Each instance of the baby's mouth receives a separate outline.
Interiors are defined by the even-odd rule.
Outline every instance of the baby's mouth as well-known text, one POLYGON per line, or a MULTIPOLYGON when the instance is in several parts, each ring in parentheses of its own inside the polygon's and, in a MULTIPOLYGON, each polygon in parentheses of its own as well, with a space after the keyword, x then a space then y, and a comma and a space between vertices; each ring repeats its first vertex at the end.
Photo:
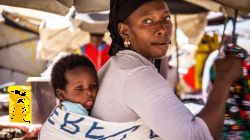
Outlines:
POLYGON ((89 100, 84 104, 88 107, 91 107, 94 103, 94 101, 93 100, 89 100))

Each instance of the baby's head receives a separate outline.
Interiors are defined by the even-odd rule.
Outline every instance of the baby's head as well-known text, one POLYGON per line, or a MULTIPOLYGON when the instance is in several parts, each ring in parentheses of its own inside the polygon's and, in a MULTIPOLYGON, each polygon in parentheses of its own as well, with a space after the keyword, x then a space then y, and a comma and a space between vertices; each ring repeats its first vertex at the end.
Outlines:
POLYGON ((54 65, 51 76, 51 82, 54 89, 55 96, 60 100, 62 101, 66 100, 74 103, 78 103, 88 110, 91 109, 98 91, 98 85, 97 72, 94 65, 93 64, 87 57, 79 55, 73 54, 62 58, 54 65))

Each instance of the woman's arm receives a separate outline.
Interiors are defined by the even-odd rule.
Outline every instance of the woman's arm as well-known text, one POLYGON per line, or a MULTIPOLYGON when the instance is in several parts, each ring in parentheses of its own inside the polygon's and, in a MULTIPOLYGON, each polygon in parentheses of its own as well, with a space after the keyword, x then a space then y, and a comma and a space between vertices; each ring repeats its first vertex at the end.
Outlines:
POLYGON ((216 80, 213 91, 210 96, 207 104, 203 110, 195 117, 183 104, 176 96, 165 79, 152 68, 147 66, 138 68, 130 72, 129 76, 124 84, 123 94, 124 100, 128 107, 139 115, 151 129, 163 139, 186 140, 204 140, 213 139, 212 136, 216 139, 221 135, 221 130, 223 125, 226 100, 228 96, 229 87, 233 80, 237 79, 241 73, 240 65, 240 61, 233 57, 234 56, 230 56, 225 59, 216 62, 217 69, 216 67, 217 75, 216 80))
POLYGON ((233 56, 234 55, 230 55, 225 58, 220 60, 217 60, 215 63, 216 76, 215 81, 212 92, 211 92, 207 101, 207 104, 201 112, 197 115, 205 121, 214 139, 218 139, 221 135, 222 130, 224 122, 224 116, 226 105, 226 101, 229 95, 229 89, 233 81, 237 80, 240 76, 242 73, 240 60, 233 56))
POLYGON ((157 71, 152 68, 148 66, 144 66, 136 69, 130 72, 128 77, 124 84, 123 91, 124 101, 129 108, 142 118, 147 125, 158 135, 163 139, 178 140, 208 140, 212 139, 212 137, 207 126, 203 120, 198 117, 194 117, 194 116, 183 104, 176 96, 168 83, 157 71))

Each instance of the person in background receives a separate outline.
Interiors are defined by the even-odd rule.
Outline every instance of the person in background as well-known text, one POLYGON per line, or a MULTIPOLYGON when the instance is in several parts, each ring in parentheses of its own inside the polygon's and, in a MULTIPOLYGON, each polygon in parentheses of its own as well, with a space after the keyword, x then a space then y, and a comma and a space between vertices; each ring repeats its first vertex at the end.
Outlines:
POLYGON ((107 43, 103 41, 104 33, 90 33, 90 42, 84 45, 80 48, 81 50, 81 54, 87 56, 94 64, 97 70, 98 71, 107 61, 110 57, 108 54, 109 49, 110 47, 107 43))

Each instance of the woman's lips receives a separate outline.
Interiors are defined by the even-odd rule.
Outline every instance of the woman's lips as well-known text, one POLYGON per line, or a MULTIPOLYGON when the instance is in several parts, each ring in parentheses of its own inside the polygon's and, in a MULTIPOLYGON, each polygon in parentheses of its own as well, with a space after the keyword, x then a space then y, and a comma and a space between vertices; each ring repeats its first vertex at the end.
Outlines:
POLYGON ((153 45, 167 45, 167 43, 150 43, 153 45))
POLYGON ((167 47, 169 43, 151 43, 151 45, 152 45, 159 48, 166 48, 167 47))
POLYGON ((164 41, 154 42, 150 43, 153 45, 161 46, 165 46, 169 44, 170 44, 170 40, 166 41, 164 41))

